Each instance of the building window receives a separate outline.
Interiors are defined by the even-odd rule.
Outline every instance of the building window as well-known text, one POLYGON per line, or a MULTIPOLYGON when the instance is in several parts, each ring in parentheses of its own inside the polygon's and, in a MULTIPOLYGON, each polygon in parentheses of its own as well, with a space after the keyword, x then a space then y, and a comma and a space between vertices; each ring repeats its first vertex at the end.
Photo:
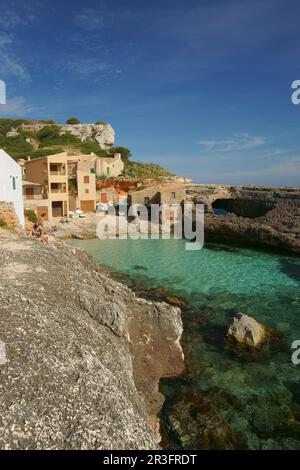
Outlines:
POLYGON ((173 192, 171 194, 172 199, 175 199, 176 198, 176 194, 177 193, 173 192))
POLYGON ((86 189, 85 192, 87 194, 89 194, 89 189, 86 189))
POLYGON ((26 196, 29 197, 33 197, 34 195, 34 188, 26 188, 26 196))
POLYGON ((150 202, 150 198, 149 197, 145 197, 144 200, 144 205, 148 205, 150 202))
POLYGON ((16 177, 12 177, 12 184, 13 190, 16 190, 16 177))
POLYGON ((85 184, 89 184, 90 181, 89 176, 84 176, 84 182, 85 184))

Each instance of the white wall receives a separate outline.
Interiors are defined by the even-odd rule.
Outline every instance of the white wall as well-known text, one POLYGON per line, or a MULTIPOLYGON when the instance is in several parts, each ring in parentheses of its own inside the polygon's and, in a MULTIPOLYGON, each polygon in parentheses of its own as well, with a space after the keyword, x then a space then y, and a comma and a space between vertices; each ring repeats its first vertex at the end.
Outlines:
POLYGON ((24 208, 22 190, 22 172, 21 168, 18 163, 9 156, 5 151, 0 149, 0 202, 13 202, 15 210, 19 220, 20 225, 24 228, 24 208), (13 178, 15 178, 16 189, 13 188, 13 178))

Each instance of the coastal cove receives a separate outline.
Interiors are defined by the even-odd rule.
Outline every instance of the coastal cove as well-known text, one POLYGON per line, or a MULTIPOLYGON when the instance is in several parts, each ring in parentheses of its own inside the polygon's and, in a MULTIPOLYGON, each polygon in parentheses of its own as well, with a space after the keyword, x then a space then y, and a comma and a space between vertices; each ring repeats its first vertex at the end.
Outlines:
POLYGON ((69 240, 69 244, 84 249, 94 257, 97 263, 106 266, 112 275, 128 285, 142 297, 181 303, 184 330, 181 342, 185 356, 185 372, 178 378, 161 380, 160 389, 166 399, 161 415, 164 446, 179 449, 279 449, 300 449, 300 366, 293 365, 291 359, 291 343, 300 337, 300 258, 293 255, 219 244, 207 244, 203 250, 190 252, 184 250, 184 240, 69 240), (254 317, 258 321, 282 333, 282 338, 276 347, 252 353, 242 349, 232 349, 224 341, 229 320, 238 312, 243 312, 254 317))

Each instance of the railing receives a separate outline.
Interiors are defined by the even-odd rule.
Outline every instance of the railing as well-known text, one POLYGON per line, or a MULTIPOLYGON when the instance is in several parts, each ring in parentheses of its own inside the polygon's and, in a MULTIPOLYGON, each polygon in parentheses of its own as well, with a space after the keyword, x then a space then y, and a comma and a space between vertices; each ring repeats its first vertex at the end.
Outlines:
POLYGON ((64 171, 51 171, 49 172, 50 176, 66 176, 66 172, 64 171))
POLYGON ((36 194, 28 195, 30 194, 25 194, 24 197, 25 200, 41 200, 43 199, 43 195, 41 194, 36 194))
POLYGON ((67 193, 66 189, 51 189, 51 193, 67 193))

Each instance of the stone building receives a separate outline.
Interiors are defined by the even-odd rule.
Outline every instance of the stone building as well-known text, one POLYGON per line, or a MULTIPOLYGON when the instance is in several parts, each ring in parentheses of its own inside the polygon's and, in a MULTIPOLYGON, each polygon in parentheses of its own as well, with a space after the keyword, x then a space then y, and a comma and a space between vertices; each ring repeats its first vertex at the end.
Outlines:
POLYGON ((0 202, 12 203, 19 221, 19 225, 23 228, 25 223, 24 218, 24 209, 22 189, 22 172, 21 168, 16 161, 7 154, 4 150, 0 149, 0 202))

